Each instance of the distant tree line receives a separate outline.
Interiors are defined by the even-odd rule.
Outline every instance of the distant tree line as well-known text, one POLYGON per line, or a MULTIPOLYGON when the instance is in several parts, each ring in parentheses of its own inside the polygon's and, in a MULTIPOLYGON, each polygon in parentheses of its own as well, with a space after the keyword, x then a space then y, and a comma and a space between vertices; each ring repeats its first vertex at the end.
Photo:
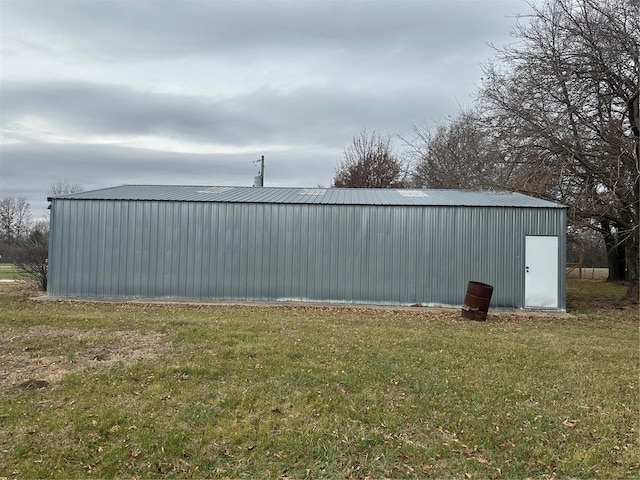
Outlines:
MULTIPOLYGON (((5 197, 0 202, 0 261, 13 264, 20 271, 25 273, 36 281, 42 290, 46 290, 47 286, 48 262, 48 248, 49 226, 48 220, 44 219, 33 221, 30 205, 24 197, 15 198, 11 197, 5 197)), ((82 185, 59 181, 51 185, 48 195, 53 196, 82 191, 82 185)))
POLYGON ((628 281, 630 298, 637 300, 640 264, 640 147, 639 134, 640 2, 636 0, 546 0, 531 4, 530 14, 520 18, 512 33, 515 43, 503 48, 494 47, 495 55, 484 68, 484 76, 473 106, 459 112, 457 116, 441 124, 416 126, 410 138, 396 138, 401 148, 394 146, 391 137, 364 130, 354 138, 338 165, 333 185, 344 187, 385 187, 440 188, 515 191, 565 204, 569 207, 569 238, 584 242, 595 237, 585 232, 596 232, 605 246, 610 281, 628 281), (360 145, 371 145, 368 155, 360 155, 360 145))

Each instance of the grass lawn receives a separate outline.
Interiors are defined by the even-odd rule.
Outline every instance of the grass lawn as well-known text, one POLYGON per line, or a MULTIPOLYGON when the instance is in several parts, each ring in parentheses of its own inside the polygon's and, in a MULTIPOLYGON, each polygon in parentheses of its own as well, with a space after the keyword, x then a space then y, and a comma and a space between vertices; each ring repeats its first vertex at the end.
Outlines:
POLYGON ((457 311, 342 308, 119 304, 29 301, 24 285, 0 284, 0 478, 172 477, 353 478, 637 478, 640 472, 638 309, 622 302, 624 287, 591 280, 569 280, 569 315, 491 312, 487 323, 462 320, 457 311))
POLYGON ((22 272, 16 270, 13 264, 7 263, 0 263, 0 280, 28 280, 30 277, 26 274, 22 272))

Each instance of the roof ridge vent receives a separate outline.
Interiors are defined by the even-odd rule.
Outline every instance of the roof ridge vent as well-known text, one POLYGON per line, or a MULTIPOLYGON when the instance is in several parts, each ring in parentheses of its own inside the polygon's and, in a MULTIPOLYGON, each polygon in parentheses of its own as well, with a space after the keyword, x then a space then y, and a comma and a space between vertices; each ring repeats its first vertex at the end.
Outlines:
POLYGON ((397 192, 401 195, 405 197, 428 197, 429 195, 423 191, 421 190, 397 190, 397 192))
POLYGON ((217 186, 215 187, 211 187, 204 190, 198 190, 197 193, 202 193, 217 194, 225 192, 234 188, 235 187, 225 186, 217 186))
POLYGON ((316 188, 314 189, 310 188, 306 188, 306 189, 301 190, 299 194, 301 195, 310 196, 324 196, 327 190, 328 189, 316 188))

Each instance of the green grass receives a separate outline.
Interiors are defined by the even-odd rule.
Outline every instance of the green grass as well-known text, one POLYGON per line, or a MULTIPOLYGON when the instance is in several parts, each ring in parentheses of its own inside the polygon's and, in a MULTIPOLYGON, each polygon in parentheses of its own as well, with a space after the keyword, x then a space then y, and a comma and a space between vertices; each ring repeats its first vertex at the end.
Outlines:
POLYGON ((456 311, 380 310, 373 309, 111 304, 27 301, 28 292, 4 287, 0 290, 0 353, 3 358, 66 359, 73 364, 97 345, 112 348, 119 334, 137 335, 132 348, 146 338, 160 339, 162 350, 139 361, 116 361, 100 367, 89 363, 51 381, 46 389, 25 389, 7 385, 0 393, 0 477, 47 478, 127 477, 406 478, 638 478, 639 470, 638 311, 623 302, 624 287, 576 279, 568 284, 569 315, 491 314, 487 322, 464 321, 456 311))
POLYGON ((0 263, 0 280, 27 280, 31 278, 23 272, 18 271, 13 264, 7 263, 0 263))

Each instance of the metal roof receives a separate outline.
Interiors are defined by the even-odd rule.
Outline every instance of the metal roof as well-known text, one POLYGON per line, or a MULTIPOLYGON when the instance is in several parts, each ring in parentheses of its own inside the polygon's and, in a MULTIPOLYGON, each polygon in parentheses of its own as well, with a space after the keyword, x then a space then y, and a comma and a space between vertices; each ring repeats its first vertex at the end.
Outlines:
POLYGON ((549 208, 565 208, 563 205, 517 193, 489 191, 438 190, 416 189, 312 188, 224 186, 145 185, 124 185, 115 187, 63 195, 48 198, 88 200, 125 200, 251 203, 354 205, 461 206, 528 207, 549 208))

